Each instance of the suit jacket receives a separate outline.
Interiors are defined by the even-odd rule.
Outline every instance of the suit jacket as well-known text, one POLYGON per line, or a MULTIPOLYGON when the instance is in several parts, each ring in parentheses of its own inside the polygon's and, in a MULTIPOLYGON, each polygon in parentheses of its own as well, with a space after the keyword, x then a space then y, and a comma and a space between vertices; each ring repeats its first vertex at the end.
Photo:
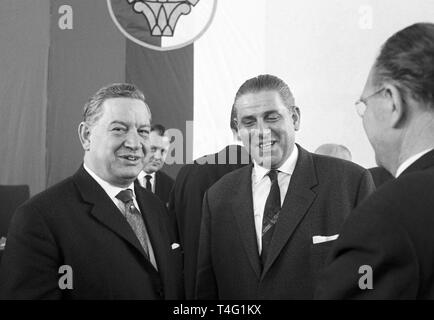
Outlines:
POLYGON ((184 276, 185 282, 186 298, 190 299, 194 298, 198 246, 202 211, 202 201, 206 190, 227 173, 240 168, 244 166, 242 159, 248 159, 243 162, 249 162, 249 157, 244 148, 240 146, 231 145, 222 150, 218 153, 205 156, 199 159, 193 164, 189 164, 182 167, 177 176, 169 204, 169 212, 176 217, 177 224, 177 228, 184 254, 184 276), (230 152, 234 152, 237 156, 235 161, 229 161, 230 152), (209 163, 204 163, 207 159, 209 163))
POLYGON ((316 293, 317 298, 324 299, 434 299, 434 151, 431 151, 415 162, 396 179, 382 186, 359 207, 354 212, 346 222, 340 237, 331 253, 316 293), (364 277, 361 281, 363 289, 370 282, 366 279, 372 274, 372 289, 366 289, 362 290, 359 286, 359 280, 364 277), (360 266, 370 266, 372 273, 363 269, 359 272, 360 266))
POLYGON ((167 205, 169 201, 169 196, 171 191, 174 184, 174 180, 169 176, 165 173, 160 170, 156 172, 155 177, 155 193, 160 199, 163 203, 167 205))
POLYGON ((211 187, 205 195, 204 199, 198 263, 197 296, 200 299, 312 299, 316 281, 332 242, 313 244, 313 236, 332 236, 338 234, 345 219, 351 210, 375 189, 368 171, 349 161, 313 154, 298 146, 299 155, 271 241, 267 260, 262 268, 258 251, 254 219, 251 178, 252 166, 245 167, 228 174, 211 187))
POLYGON ((136 197, 150 237, 158 267, 158 272, 145 257, 145 253, 132 229, 117 207, 94 179, 81 167, 76 174, 34 197, 18 209, 13 218, 8 235, 6 248, 0 267, 0 298, 10 299, 174 299, 182 297, 181 258, 180 249, 172 250, 167 226, 162 216, 167 214, 163 205, 153 194, 136 189, 136 197), (59 290, 58 282, 61 275, 58 268, 63 265, 69 265, 73 271, 73 290, 59 290))
POLYGON ((372 176, 374 183, 377 189, 379 187, 386 182, 394 179, 394 176, 391 174, 385 169, 381 167, 375 167, 368 169, 370 172, 372 176))

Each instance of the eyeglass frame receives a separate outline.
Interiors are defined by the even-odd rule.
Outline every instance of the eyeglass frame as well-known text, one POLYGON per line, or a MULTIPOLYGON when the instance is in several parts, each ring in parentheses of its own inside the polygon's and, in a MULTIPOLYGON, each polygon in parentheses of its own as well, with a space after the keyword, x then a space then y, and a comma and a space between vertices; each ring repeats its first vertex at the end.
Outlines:
POLYGON ((363 117, 366 111, 367 107, 367 103, 368 99, 369 99, 385 90, 387 88, 382 87, 382 88, 367 96, 368 97, 361 98, 355 102, 356 110, 356 111, 360 117, 363 117))

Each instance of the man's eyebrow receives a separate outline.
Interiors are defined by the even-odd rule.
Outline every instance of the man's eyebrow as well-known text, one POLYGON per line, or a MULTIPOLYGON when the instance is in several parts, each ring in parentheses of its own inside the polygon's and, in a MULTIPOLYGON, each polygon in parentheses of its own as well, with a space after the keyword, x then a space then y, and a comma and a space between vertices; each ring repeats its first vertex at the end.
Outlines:
POLYGON ((263 115, 267 115, 275 113, 279 113, 277 114, 281 113, 277 110, 267 110, 269 111, 265 111, 263 114, 263 115))
POLYGON ((128 124, 122 121, 116 120, 115 120, 111 122, 110 125, 117 124, 118 124, 128 127, 128 124))
POLYGON ((243 116, 241 119, 241 120, 248 119, 255 119, 255 116, 251 115, 245 115, 247 116, 243 116))

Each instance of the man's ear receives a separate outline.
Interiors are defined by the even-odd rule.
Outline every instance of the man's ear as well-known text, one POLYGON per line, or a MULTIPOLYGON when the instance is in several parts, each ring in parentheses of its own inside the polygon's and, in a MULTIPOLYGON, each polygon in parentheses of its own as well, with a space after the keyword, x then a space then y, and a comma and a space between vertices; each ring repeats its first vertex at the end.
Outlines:
POLYGON ((79 125, 78 130, 79 138, 84 150, 87 151, 91 150, 90 149, 90 140, 91 130, 90 126, 86 123, 85 122, 81 122, 79 125))
POLYGON ((300 111, 298 107, 294 106, 293 108, 292 117, 294 126, 294 130, 297 131, 298 131, 300 127, 300 123, 301 117, 300 111))
POLYGON ((386 106, 386 110, 390 116, 388 117, 389 125, 394 128, 398 127, 403 120, 406 114, 406 106, 404 98, 401 92, 395 85, 391 84, 385 84, 384 86, 385 90, 384 94, 388 102, 386 106))

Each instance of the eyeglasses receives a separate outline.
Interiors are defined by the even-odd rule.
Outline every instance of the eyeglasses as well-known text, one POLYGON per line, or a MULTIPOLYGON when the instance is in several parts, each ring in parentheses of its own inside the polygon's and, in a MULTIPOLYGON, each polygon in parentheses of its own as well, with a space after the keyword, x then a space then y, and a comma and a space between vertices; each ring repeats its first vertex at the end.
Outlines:
POLYGON ((365 112, 367 108, 367 103, 368 99, 380 93, 385 90, 385 88, 381 88, 370 95, 364 98, 360 98, 359 100, 355 102, 356 110, 359 116, 362 117, 363 117, 365 112))

